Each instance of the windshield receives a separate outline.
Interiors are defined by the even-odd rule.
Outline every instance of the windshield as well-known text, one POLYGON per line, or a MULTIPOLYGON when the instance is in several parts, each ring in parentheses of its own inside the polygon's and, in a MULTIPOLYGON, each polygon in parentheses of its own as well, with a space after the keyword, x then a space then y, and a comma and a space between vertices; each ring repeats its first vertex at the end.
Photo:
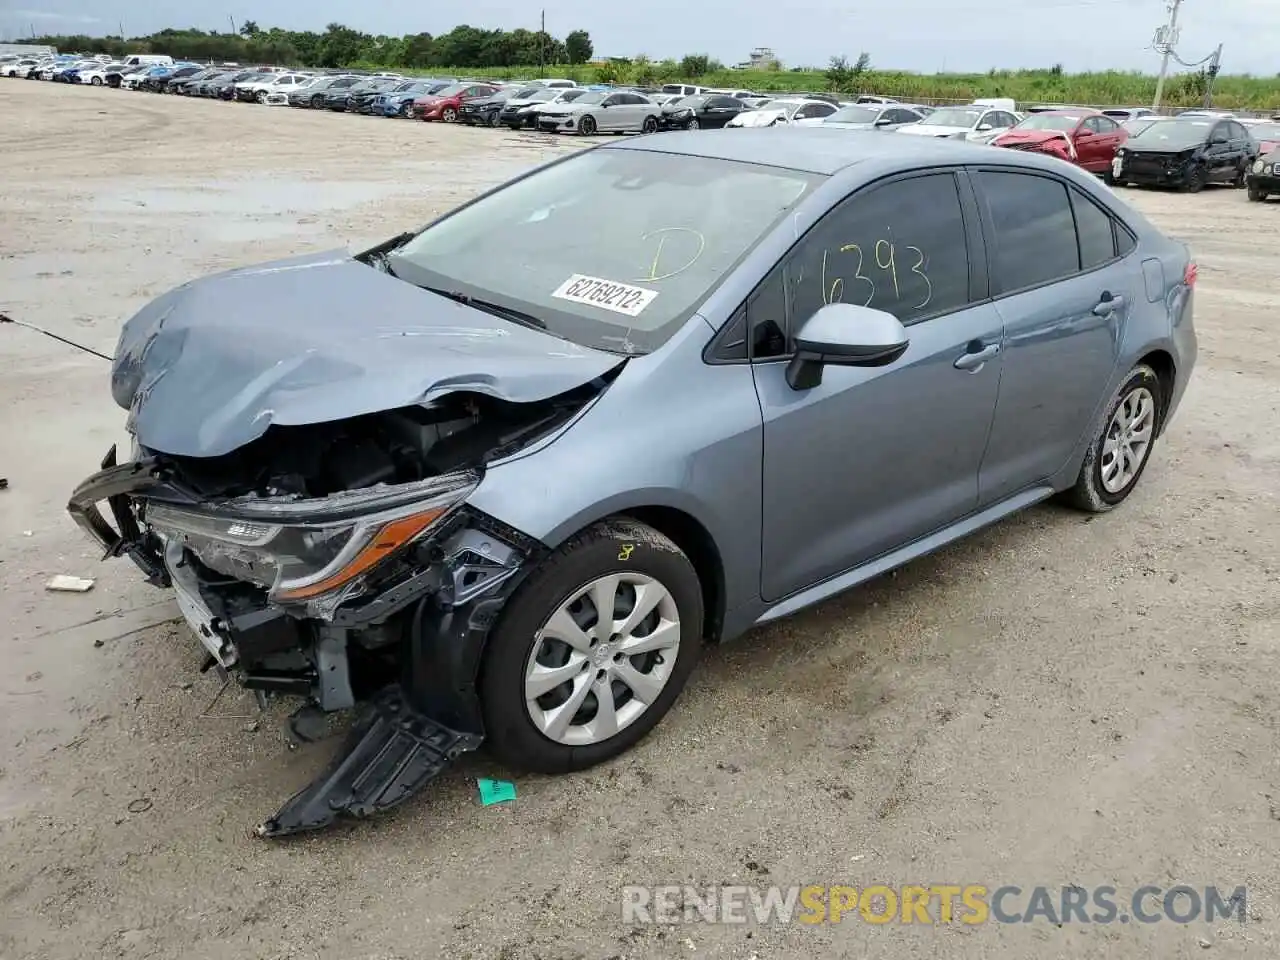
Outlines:
POLYGON ((456 96, 460 94, 467 89, 469 85, 454 83, 442 87, 432 91, 432 95, 438 96, 444 98, 456 96))
POLYGON ((683 108, 696 109, 702 106, 707 101, 707 96, 697 95, 681 98, 672 102, 672 106, 683 108))
POLYGON ((578 104, 589 105, 601 103, 610 95, 608 91, 586 91, 573 102, 578 104))
POLYGON ((921 121, 920 125, 924 126, 931 125, 957 127, 972 127, 977 123, 982 113, 981 109, 951 107, 938 109, 921 121))
POLYGON ((1033 114, 1017 124, 1014 129, 1021 130, 1060 131, 1068 132, 1074 130, 1081 118, 1077 116, 1042 114, 1033 114))
POLYGON ((1145 147, 1157 149, 1178 148, 1190 148, 1205 141, 1216 122, 1210 119, 1196 120, 1175 119, 1155 123, 1128 139, 1128 146, 1140 149, 1145 147))
POLYGON ((1264 141, 1280 141, 1280 123, 1263 123, 1250 125, 1247 129, 1249 133, 1255 140, 1264 141))
POLYGON ((881 114, 882 109, 863 106, 849 106, 840 109, 825 118, 827 122, 839 122, 873 124, 881 114))
POLYGON ((561 92, 555 99, 558 102, 573 102, 579 98, 588 91, 584 89, 574 89, 561 92))
POLYGON ((823 177, 805 172, 695 156, 608 148, 585 152, 511 184, 432 225, 388 258, 395 275, 422 286, 462 293, 535 315, 553 335, 590 347, 627 354, 649 352, 664 343, 749 250, 823 177))

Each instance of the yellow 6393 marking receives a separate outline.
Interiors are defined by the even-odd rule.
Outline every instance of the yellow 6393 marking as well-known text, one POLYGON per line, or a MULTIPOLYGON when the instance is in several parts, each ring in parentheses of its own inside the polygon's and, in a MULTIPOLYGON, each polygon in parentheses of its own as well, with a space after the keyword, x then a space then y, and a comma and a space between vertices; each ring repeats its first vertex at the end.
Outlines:
POLYGON ((630 558, 635 548, 635 544, 623 544, 620 548, 618 556, 618 561, 628 561, 630 558))

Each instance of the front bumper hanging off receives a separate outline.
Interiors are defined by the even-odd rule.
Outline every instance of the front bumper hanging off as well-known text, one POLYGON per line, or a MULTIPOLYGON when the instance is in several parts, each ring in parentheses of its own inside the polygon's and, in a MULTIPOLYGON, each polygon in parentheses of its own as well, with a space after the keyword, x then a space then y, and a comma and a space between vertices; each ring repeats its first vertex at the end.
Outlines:
POLYGON ((369 597, 353 609, 339 608, 331 622, 306 621, 268 603, 246 610, 191 579, 189 572, 138 519, 133 499, 153 493, 199 505, 199 498, 171 482, 161 464, 151 459, 117 465, 114 446, 102 463, 102 470, 76 487, 67 508, 77 523, 105 548, 105 557, 130 556, 154 586, 176 588, 184 615, 209 654, 207 663, 251 690, 303 696, 307 701, 301 712, 357 706, 359 713, 345 742, 321 775, 255 828, 258 836, 272 838, 321 829, 343 818, 363 818, 398 805, 424 788, 461 754, 476 749, 485 738, 476 686, 485 641, 503 606, 544 548, 491 518, 465 508, 433 540, 431 565, 369 597), (404 627, 395 647, 398 679, 353 700, 348 683, 347 649, 359 646, 363 634, 383 629, 393 617, 404 627), (299 650, 312 643, 316 668, 310 678, 261 667, 272 656, 299 650), (114 527, 97 505, 106 501, 114 527), (189 610, 192 597, 199 613, 189 610))

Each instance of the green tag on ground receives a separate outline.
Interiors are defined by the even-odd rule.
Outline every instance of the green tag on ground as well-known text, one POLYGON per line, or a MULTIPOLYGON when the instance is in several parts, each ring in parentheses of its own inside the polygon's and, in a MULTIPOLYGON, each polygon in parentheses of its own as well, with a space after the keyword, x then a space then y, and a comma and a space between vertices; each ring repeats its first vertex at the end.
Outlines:
POLYGON ((479 792, 482 805, 487 806, 516 799, 516 787, 514 783, 507 781, 495 780, 481 777, 478 781, 479 792))

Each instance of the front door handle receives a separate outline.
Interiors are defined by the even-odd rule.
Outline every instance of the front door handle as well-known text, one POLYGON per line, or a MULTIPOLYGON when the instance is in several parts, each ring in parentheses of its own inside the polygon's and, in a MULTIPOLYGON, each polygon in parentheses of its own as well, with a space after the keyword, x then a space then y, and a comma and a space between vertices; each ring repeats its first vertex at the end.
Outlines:
POLYGON ((953 366, 960 370, 975 371, 999 354, 1001 347, 996 343, 983 347, 976 343, 970 346, 979 346, 979 349, 968 351, 955 360, 953 366))
POLYGON ((1092 309, 1093 314, 1100 317, 1103 317, 1123 308, 1126 299, 1121 295, 1112 295, 1108 293, 1104 293, 1101 299, 1092 309))

